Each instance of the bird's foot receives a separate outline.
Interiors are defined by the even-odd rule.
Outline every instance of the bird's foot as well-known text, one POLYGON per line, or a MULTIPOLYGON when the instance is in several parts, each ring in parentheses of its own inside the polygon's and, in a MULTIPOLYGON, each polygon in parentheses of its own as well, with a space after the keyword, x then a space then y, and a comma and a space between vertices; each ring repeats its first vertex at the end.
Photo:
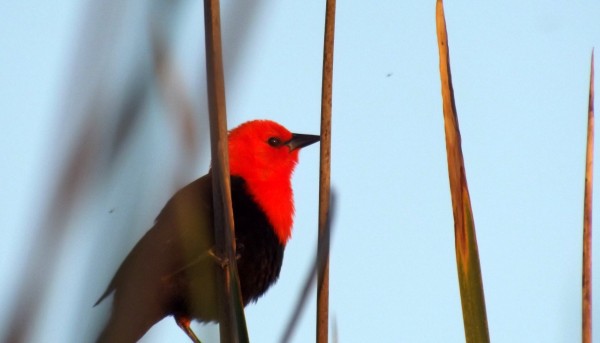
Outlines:
POLYGON ((194 343, 201 343, 201 342, 190 327, 191 320, 189 317, 183 316, 175 316, 175 320, 177 324, 186 334, 194 343))
MULTIPOLYGON (((169 274, 162 277, 162 280, 165 281, 178 274, 204 261, 208 258, 213 259, 223 270, 229 263, 229 258, 219 256, 215 251, 214 247, 210 249, 199 255, 190 262, 180 268, 169 274)), ((242 256, 238 253, 236 256, 236 260, 239 260, 242 256)))
POLYGON ((226 257, 219 256, 215 251, 213 246, 208 252, 208 255, 212 257, 217 264, 223 269, 229 264, 229 259, 226 257))

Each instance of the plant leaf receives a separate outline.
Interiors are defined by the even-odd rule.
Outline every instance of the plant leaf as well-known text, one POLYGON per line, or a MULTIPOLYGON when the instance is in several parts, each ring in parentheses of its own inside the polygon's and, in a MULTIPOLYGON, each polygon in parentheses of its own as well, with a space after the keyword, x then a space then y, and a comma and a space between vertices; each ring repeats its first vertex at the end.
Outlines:
POLYGON ((583 248, 582 294, 582 343, 592 343, 592 203, 593 181, 593 160, 594 128, 594 52, 592 51, 590 75, 587 133, 586 162, 584 202, 583 248))
POLYGON ((453 208, 455 236, 455 246, 466 342, 489 342, 489 336, 478 250, 475 230, 463 159, 460 134, 451 78, 448 41, 442 0, 438 0, 436 6, 436 20, 440 65, 443 106, 450 187, 453 208))

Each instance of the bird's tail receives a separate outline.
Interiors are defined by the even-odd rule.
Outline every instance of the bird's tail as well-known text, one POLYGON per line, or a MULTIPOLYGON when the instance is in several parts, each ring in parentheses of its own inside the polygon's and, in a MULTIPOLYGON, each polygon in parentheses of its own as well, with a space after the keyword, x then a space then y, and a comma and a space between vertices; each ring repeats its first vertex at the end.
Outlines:
POLYGON ((145 304, 141 307, 131 306, 127 306, 127 304, 121 304, 121 306, 115 302, 111 316, 108 322, 96 341, 96 343, 133 343, 139 341, 151 327, 162 319, 165 315, 164 311, 158 306, 153 306, 150 304, 145 304))

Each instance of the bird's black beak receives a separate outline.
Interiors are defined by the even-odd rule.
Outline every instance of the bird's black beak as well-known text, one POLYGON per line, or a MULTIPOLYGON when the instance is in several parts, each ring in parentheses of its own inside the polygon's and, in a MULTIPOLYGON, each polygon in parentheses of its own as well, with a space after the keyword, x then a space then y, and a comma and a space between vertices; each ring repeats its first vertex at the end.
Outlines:
POLYGON ((290 152, 307 146, 319 141, 321 136, 315 135, 301 134, 297 134, 293 133, 291 139, 285 143, 289 148, 290 152))

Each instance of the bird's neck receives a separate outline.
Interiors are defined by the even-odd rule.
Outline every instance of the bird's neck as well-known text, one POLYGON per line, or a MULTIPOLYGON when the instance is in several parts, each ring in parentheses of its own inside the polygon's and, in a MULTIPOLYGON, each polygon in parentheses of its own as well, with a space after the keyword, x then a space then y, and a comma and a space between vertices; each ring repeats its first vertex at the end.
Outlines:
POLYGON ((271 179, 267 181, 257 180, 246 180, 247 187, 249 192, 265 213, 277 236, 280 242, 285 245, 290 237, 293 224, 294 209, 293 194, 290 177, 288 176, 275 179, 271 179))

